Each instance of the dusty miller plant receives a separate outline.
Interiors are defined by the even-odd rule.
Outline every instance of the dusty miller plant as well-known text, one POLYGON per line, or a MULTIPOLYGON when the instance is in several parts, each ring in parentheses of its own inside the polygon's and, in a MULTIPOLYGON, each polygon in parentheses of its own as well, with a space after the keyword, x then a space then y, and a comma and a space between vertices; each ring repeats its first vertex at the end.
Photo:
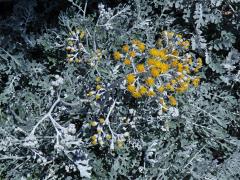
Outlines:
MULTIPOLYGON (((0 112, 0 178, 5 179, 181 179, 238 179, 240 175, 239 168, 239 118, 239 90, 235 87, 239 86, 239 47, 237 34, 239 30, 239 6, 238 0, 220 1, 202 1, 170 0, 149 1, 137 0, 111 8, 99 3, 97 12, 89 12, 88 2, 71 0, 72 7, 59 15, 59 24, 57 28, 46 29, 45 33, 38 37, 22 34, 27 47, 5 46, 1 45, 0 50, 1 87, 0 92, 1 107, 0 112), (149 88, 146 93, 143 87, 139 95, 135 89, 132 91, 132 84, 141 80, 137 73, 126 67, 133 62, 132 58, 137 57, 142 66, 133 66, 138 72, 151 73, 153 77, 173 70, 174 64, 150 62, 145 59, 153 57, 164 59, 168 52, 157 50, 163 47, 172 47, 183 35, 182 46, 186 48, 182 56, 191 57, 197 65, 189 67, 201 80, 189 79, 195 87, 189 85, 188 90, 178 88, 179 93, 175 99, 169 97, 168 108, 162 101, 156 100, 153 89, 149 88), (27 48, 40 47, 45 56, 40 60, 28 56, 23 50, 27 48), (134 53, 137 48, 147 52, 134 54, 125 45, 132 44, 134 53), (150 68, 144 63, 156 63, 150 65, 162 67, 161 73, 150 68), (176 39, 171 41, 160 41, 165 38, 176 39), (217 33, 209 33, 213 28, 217 33), (199 64, 204 67, 196 69, 199 64), (121 49, 127 52, 126 56, 121 49), (227 28, 226 23, 232 28, 227 28), (130 60, 124 58, 129 56, 130 60)), ((166 86, 164 90, 160 88, 164 96, 177 86, 166 86)), ((148 79, 145 87, 153 85, 148 79)), ((180 67, 178 61, 177 70, 183 72, 180 67)), ((172 56, 181 56, 175 51, 172 56)), ((188 77, 180 81, 189 81, 188 77)))

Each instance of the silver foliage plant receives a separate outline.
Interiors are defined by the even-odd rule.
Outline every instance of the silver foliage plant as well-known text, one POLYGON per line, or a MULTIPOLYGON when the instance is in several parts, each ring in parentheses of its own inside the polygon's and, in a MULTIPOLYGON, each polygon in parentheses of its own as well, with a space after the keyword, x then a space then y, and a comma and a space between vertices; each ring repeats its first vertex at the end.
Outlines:
MULTIPOLYGON (((201 1, 181 0, 137 0, 111 8, 99 3, 97 12, 89 13, 88 1, 84 2, 76 0, 68 0, 73 4, 66 12, 62 12, 59 17, 59 27, 54 29, 47 29, 46 33, 33 40, 32 46, 41 46, 46 55, 44 60, 40 62, 26 56, 23 51, 17 51, 15 47, 0 47, 0 67, 2 80, 7 79, 0 89, 0 179, 135 179, 239 179, 240 117, 239 95, 240 67, 239 37, 235 34, 239 33, 240 5, 239 0, 205 0, 201 1), (201 85, 197 88, 190 88, 188 92, 178 96, 178 105, 167 112, 162 112, 156 103, 147 99, 141 101, 131 98, 124 88, 126 70, 122 70, 122 66, 115 62, 112 53, 117 50, 125 43, 130 43, 130 39, 139 39, 145 42, 146 46, 154 46, 156 35, 165 30, 180 33, 190 39, 191 45, 190 50, 204 59, 203 69, 198 73, 201 78, 201 85), (68 49, 75 55, 67 57, 65 48, 70 44, 73 48, 68 49), (210 26, 214 26, 215 33, 208 34, 210 26), (96 86, 96 82, 101 82, 101 86, 96 86), (231 25, 230 29, 224 25, 231 25), (72 45, 73 40, 78 43, 72 45)), ((31 42, 31 37, 26 39, 31 42)))

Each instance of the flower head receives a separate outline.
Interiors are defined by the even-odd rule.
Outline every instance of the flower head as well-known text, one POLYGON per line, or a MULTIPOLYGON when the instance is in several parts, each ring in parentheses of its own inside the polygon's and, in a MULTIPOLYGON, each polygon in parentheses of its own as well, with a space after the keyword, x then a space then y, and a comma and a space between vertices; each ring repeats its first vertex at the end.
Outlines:
POLYGON ((139 89, 139 91, 141 95, 145 95, 147 91, 147 88, 144 86, 140 86, 139 89))
POLYGON ((132 96, 135 98, 139 98, 143 95, 138 91, 136 90, 132 92, 132 96))
POLYGON ((143 73, 145 70, 144 64, 138 64, 136 67, 136 68, 139 73, 143 73))
POLYGON ((126 54, 129 50, 129 44, 128 46, 127 44, 123 46, 122 49, 126 54))
POLYGON ((120 52, 119 51, 115 51, 113 54, 115 60, 120 60, 122 56, 120 52))
POLYGON ((160 56, 159 55, 159 50, 155 48, 151 48, 153 49, 150 49, 149 54, 154 57, 160 56))
POLYGON ((126 77, 127 83, 130 84, 134 83, 136 79, 134 74, 128 74, 126 77))
POLYGON ((155 78, 159 76, 160 74, 160 70, 157 68, 153 67, 152 69, 151 67, 150 73, 151 71, 151 75, 155 78))
POLYGON ((148 77, 146 80, 146 84, 149 86, 155 85, 154 84, 155 82, 153 78, 152 77, 148 77))
POLYGON ((127 59, 125 59, 124 62, 125 65, 131 65, 131 60, 127 59))
POLYGON ((200 82, 200 78, 198 76, 196 79, 195 77, 192 81, 193 86, 196 87, 198 86, 200 82))
POLYGON ((177 105, 177 101, 176 101, 175 97, 171 96, 168 96, 169 100, 169 102, 172 106, 176 106, 177 105))
POLYGON ((136 87, 133 85, 131 84, 127 86, 127 90, 132 93, 135 91, 136 91, 136 87))
POLYGON ((160 86, 159 88, 158 86, 158 90, 160 93, 164 92, 165 89, 164 86, 160 86))
POLYGON ((135 56, 136 58, 136 52, 134 51, 130 51, 129 53, 130 57, 134 58, 135 56))

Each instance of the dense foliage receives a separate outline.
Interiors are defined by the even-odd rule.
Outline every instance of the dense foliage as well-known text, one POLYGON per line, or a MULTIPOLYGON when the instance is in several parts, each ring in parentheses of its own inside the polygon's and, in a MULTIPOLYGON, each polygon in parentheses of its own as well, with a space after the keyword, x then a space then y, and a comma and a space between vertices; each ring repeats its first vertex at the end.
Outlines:
POLYGON ((72 0, 66 1, 22 0, 14 4, 11 16, 0 19, 0 163, 0 179, 155 179, 240 179, 240 173, 240 90, 240 0, 195 0, 144 0, 122 1, 90 1, 72 0), (53 11, 58 16, 58 24, 54 19, 53 11))

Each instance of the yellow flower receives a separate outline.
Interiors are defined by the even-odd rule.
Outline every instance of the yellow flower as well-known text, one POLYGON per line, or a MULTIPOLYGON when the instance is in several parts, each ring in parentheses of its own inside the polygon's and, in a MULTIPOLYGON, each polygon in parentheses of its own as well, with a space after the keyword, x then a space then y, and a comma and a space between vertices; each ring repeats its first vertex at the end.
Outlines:
POLYGON ((137 46, 138 50, 141 52, 143 52, 145 49, 145 44, 144 43, 140 41, 135 39, 136 40, 132 40, 132 44, 136 46, 137 46))
POLYGON ((142 41, 136 40, 138 39, 133 39, 132 42, 133 45, 136 45, 140 43, 142 41))
POLYGON ((160 93, 164 92, 165 89, 164 86, 160 86, 159 85, 158 90, 160 93))
POLYGON ((173 79, 169 82, 171 82, 171 84, 175 85, 177 82, 175 79, 173 79))
POLYGON ((140 86, 139 89, 139 91, 141 95, 145 95, 147 91, 147 88, 144 86, 140 86))
POLYGON ((85 37, 85 33, 86 32, 82 31, 81 32, 79 35, 80 39, 83 39, 84 35, 85 37))
POLYGON ((97 139, 97 135, 95 133, 92 137, 91 135, 91 140, 96 140, 97 139))
POLYGON ((179 54, 178 50, 173 50, 172 53, 172 55, 176 56, 180 55, 179 54))
POLYGON ((165 103, 163 98, 160 98, 160 100, 159 98, 160 104, 164 105, 165 103))
POLYGON ((146 80, 146 84, 149 86, 155 85, 154 84, 155 82, 153 78, 152 77, 148 77, 146 80))
POLYGON ((198 61, 197 64, 199 68, 201 68, 203 63, 201 58, 198 58, 197 61, 198 61))
POLYGON ((175 79, 178 81, 182 80, 184 77, 184 76, 185 75, 181 74, 175 79))
POLYGON ((157 68, 151 68, 150 73, 151 71, 151 75, 155 78, 159 76, 160 74, 160 70, 157 68))
POLYGON ((159 56, 159 50, 155 48, 151 48, 153 49, 150 49, 149 53, 150 55, 155 57, 159 56))
POLYGON ((199 72, 199 68, 197 67, 194 69, 192 70, 196 73, 199 72))
POLYGON ((186 49, 188 49, 190 45, 190 42, 187 40, 182 42, 182 46, 186 49))
POLYGON ((90 125, 91 123, 91 127, 92 125, 93 127, 97 126, 97 122, 95 121, 91 121, 90 125))
POLYGON ((174 59, 176 60, 173 60, 171 64, 172 66, 172 67, 176 68, 177 67, 179 62, 177 61, 179 60, 174 59))
POLYGON ((125 59, 124 62, 125 65, 131 65, 131 61, 129 59, 125 59))
POLYGON ((174 91, 174 87, 169 83, 166 84, 166 89, 170 91, 174 91))
POLYGON ((96 90, 100 90, 102 87, 99 85, 97 85, 96 88, 96 90))
POLYGON ((183 64, 182 63, 178 63, 177 68, 178 73, 179 72, 183 72, 183 64))
POLYGON ((72 58, 74 56, 71 54, 67 54, 67 58, 72 58))
POLYGON ((156 95, 156 93, 152 90, 151 89, 147 91, 147 96, 151 97, 156 95))
POLYGON ((161 68, 162 64, 162 62, 158 60, 154 60, 153 65, 154 66, 158 68, 161 68))
POLYGON ((142 96, 140 92, 138 91, 134 91, 133 93, 132 91, 132 96, 135 98, 140 98, 142 96))
POLYGON ((136 91, 136 87, 133 85, 128 85, 127 88, 128 91, 132 93, 132 92, 136 91))
POLYGON ((109 140, 113 137, 109 134, 107 134, 106 137, 107 140, 109 140))
POLYGON ((173 106, 176 106, 177 104, 177 103, 176 99, 172 96, 168 96, 170 104, 173 106))
POLYGON ((190 69, 189 65, 186 65, 182 68, 188 73, 190 73, 190 69))
POLYGON ((176 92, 181 93, 185 92, 188 88, 189 86, 190 85, 186 82, 182 82, 184 83, 180 83, 180 88, 179 86, 176 90, 176 92))
POLYGON ((95 91, 91 91, 87 93, 87 96, 91 96, 95 94, 95 91))
POLYGON ((95 97, 96 100, 99 100, 101 97, 100 93, 99 95, 98 93, 95 97))
POLYGON ((159 67, 158 67, 161 73, 166 73, 169 69, 169 65, 165 63, 161 63, 159 67))
POLYGON ((91 143, 93 145, 97 145, 97 140, 92 140, 91 143))
POLYGON ((195 87, 199 86, 200 80, 200 78, 198 77, 192 80, 193 87, 194 86, 195 87))
POLYGON ((96 82, 100 82, 101 81, 101 77, 96 77, 95 81, 96 79, 96 82))
POLYGON ((168 58, 166 50, 167 49, 163 49, 159 51, 159 55, 158 55, 161 59, 165 60, 169 59, 168 58))
POLYGON ((192 57, 188 57, 190 58, 187 58, 187 62, 190 66, 191 65, 193 64, 192 57))
POLYGON ((167 105, 163 105, 162 108, 163 112, 166 112, 168 109, 167 105))
POLYGON ((128 46, 127 44, 122 47, 122 48, 125 53, 127 53, 129 50, 129 44, 128 46))
POLYGON ((82 61, 78 58, 76 58, 75 61, 76 63, 80 63, 82 61))
POLYGON ((72 40, 68 40, 67 42, 68 46, 73 46, 74 44, 72 40))
POLYGON ((167 35, 169 39, 172 39, 174 35, 174 32, 166 32, 167 35))
POLYGON ((165 63, 163 63, 159 61, 155 61, 154 66, 158 68, 161 74, 162 73, 166 73, 169 69, 169 65, 165 63))
POLYGON ((139 42, 138 41, 137 46, 140 52, 144 52, 145 48, 145 44, 143 42, 139 42))
POLYGON ((136 67, 137 71, 140 73, 144 72, 145 70, 144 64, 138 64, 136 67))
POLYGON ((176 36, 177 38, 182 39, 182 35, 181 34, 177 34, 176 36))
POLYGON ((126 78, 128 84, 131 84, 135 82, 135 75, 133 74, 128 74, 126 78))
POLYGON ((122 56, 119 51, 115 51, 113 54, 115 60, 120 60, 122 56))
POLYGON ((104 124, 105 120, 104 118, 99 118, 99 122, 100 124, 104 124))
POLYGON ((129 53, 130 57, 134 58, 135 56, 136 58, 136 52, 134 51, 130 51, 129 53))
POLYGON ((155 65, 155 61, 157 60, 150 58, 147 60, 148 67, 149 66, 155 65))

